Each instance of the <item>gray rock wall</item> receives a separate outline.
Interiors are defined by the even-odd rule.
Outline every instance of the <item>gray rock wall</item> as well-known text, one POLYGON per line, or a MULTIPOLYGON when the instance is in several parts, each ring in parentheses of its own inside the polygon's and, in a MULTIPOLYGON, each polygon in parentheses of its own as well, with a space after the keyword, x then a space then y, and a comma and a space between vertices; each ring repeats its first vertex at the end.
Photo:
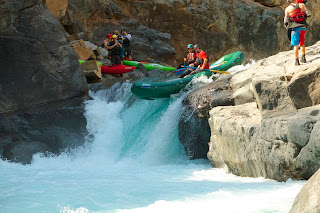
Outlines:
POLYGON ((59 21, 52 15, 42 0, 0 0, 0 95, 0 155, 4 158, 15 162, 30 163, 34 153, 40 152, 44 153, 49 152, 57 154, 63 151, 83 144, 85 131, 86 121, 82 115, 83 109, 81 105, 88 90, 85 78, 75 53, 67 41, 66 33, 59 21))
POLYGON ((1 1, 2 12, 0 19, 1 26, 0 31, 0 89, 1 93, 0 100, 0 113, 3 112, 25 108, 44 103, 82 96, 87 93, 87 85, 81 68, 74 52, 67 41, 65 33, 61 25, 41 1, 1 1))

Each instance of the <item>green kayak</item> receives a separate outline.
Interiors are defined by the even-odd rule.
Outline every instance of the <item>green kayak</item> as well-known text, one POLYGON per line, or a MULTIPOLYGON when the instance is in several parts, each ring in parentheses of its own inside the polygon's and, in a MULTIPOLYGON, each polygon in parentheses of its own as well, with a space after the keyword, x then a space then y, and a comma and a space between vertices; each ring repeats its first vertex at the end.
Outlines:
POLYGON ((148 81, 137 82, 132 85, 131 90, 136 96, 142 99, 168 98, 169 98, 171 94, 175 94, 180 92, 194 77, 198 77, 202 75, 211 76, 212 72, 208 71, 204 71, 191 76, 186 77, 182 79, 183 78, 178 78, 170 79, 166 78, 162 79, 155 79, 148 81))
POLYGON ((222 57, 218 60, 212 64, 210 65, 210 69, 218 70, 222 71, 226 71, 232 67, 236 65, 240 65, 244 62, 245 58, 245 55, 241 51, 237 51, 226 55, 222 57))
MULTIPOLYGON (((80 65, 81 64, 86 62, 90 62, 88 61, 79 60, 80 65)), ((98 61, 96 62, 100 65, 98 66, 102 66, 104 64, 98 61)))
POLYGON ((172 71, 176 69, 177 68, 171 67, 169 67, 154 63, 147 63, 143 62, 133 61, 124 60, 123 63, 124 65, 131 66, 136 66, 134 67, 138 68, 138 64, 140 63, 148 70, 154 69, 154 68, 159 70, 166 71, 172 71))

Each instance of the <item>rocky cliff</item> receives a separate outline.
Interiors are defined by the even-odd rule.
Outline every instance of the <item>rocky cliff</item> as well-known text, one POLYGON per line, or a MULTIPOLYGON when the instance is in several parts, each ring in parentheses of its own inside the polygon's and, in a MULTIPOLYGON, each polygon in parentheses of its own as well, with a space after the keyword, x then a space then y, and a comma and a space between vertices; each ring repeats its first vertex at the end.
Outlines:
POLYGON ((67 41, 66 33, 60 23, 50 12, 42 0, 32 0, 24 1, 20 0, 10 1, 0 0, 0 7, 1 14, 0 21, 0 94, 0 154, 10 160, 26 163, 30 162, 33 153, 50 151, 57 153, 70 146, 67 142, 68 135, 72 138, 82 138, 80 131, 85 132, 86 123, 82 113, 81 104, 87 93, 87 84, 75 53, 67 41), (78 123, 68 121, 75 119, 78 123), (79 137, 74 137, 74 132, 79 137), (21 153, 25 153, 23 158, 21 153))
MULTIPOLYGON (((130 0, 126 1, 116 0, 62 0, 54 1, 48 0, 47 3, 51 11, 55 14, 69 34, 84 32, 85 36, 92 42, 101 43, 105 38, 107 33, 124 26, 133 36, 133 54, 136 59, 141 60, 151 57, 155 61, 159 61, 173 65, 182 62, 186 54, 186 47, 188 43, 200 43, 209 54, 212 61, 227 53, 239 50, 245 52, 248 58, 259 59, 275 54, 281 51, 290 49, 286 30, 283 26, 284 7, 288 5, 285 0, 219 0, 215 1, 201 0, 164 0, 158 1, 154 0, 142 1, 130 0)), ((308 21, 310 25, 307 35, 307 45, 313 44, 320 39, 318 31, 320 25, 319 6, 320 0, 315 1, 309 1, 308 6, 315 15, 308 21)))
MULTIPOLYGON (((186 99, 193 100, 189 107, 197 106, 196 112, 199 118, 210 110, 209 117, 209 122, 211 130, 208 157, 214 167, 223 167, 227 166, 230 172, 242 176, 264 177, 279 180, 285 180, 289 178, 300 179, 308 179, 319 169, 320 137, 320 65, 320 42, 307 48, 308 63, 300 66, 294 66, 293 51, 283 52, 259 61, 253 66, 226 79, 227 86, 217 87, 214 83, 201 89, 204 98, 196 99, 192 98, 197 91, 190 94, 186 99), (224 94, 224 99, 221 99, 220 93, 224 94)), ((201 141, 205 143, 209 141, 201 141)))

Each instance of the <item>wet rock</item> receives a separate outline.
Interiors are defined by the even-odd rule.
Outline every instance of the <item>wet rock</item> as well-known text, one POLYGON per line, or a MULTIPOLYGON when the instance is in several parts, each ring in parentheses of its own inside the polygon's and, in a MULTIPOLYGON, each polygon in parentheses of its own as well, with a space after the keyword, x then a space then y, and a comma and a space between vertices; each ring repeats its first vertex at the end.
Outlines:
POLYGON ((289 213, 316 213, 320 212, 320 204, 319 206, 320 201, 320 197, 319 193, 320 187, 320 170, 318 170, 307 182, 303 187, 297 196, 289 213))
POLYGON ((44 143, 37 142, 33 141, 34 142, 30 142, 18 141, 20 142, 11 143, 4 148, 3 154, 3 158, 11 161, 12 162, 26 164, 30 164, 32 160, 33 155, 38 153, 42 153, 45 154, 49 152, 50 152, 50 148, 44 143))
POLYGON ((210 109, 217 106, 223 106, 234 105, 234 102, 231 96, 233 94, 228 90, 230 86, 228 86, 231 75, 227 75, 214 82, 195 90, 188 95, 183 101, 183 106, 184 106, 179 119, 178 129, 179 129, 178 133, 179 139, 185 149, 187 154, 190 159, 194 159, 207 158, 207 153, 209 150, 208 143, 210 140, 210 127, 208 122, 209 114, 210 109))
POLYGON ((20 112, 13 114, 0 114, 0 127, 1 131, 0 138, 0 155, 14 162, 20 162, 24 164, 31 162, 32 154, 40 152, 50 152, 54 154, 59 154, 64 151, 68 151, 77 147, 82 146, 85 142, 85 137, 87 134, 85 117, 83 116, 84 110, 82 103, 85 99, 75 99, 53 104, 45 104, 41 106, 34 107, 25 112, 20 112), (24 148, 26 152, 23 152, 24 148))

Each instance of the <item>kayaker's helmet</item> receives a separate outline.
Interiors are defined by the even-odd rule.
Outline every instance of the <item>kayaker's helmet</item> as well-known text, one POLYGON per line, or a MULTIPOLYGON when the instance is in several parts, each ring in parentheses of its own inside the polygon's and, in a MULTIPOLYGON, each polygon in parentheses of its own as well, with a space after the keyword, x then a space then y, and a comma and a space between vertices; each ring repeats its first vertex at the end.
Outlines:
POLYGON ((296 3, 305 3, 307 1, 303 0, 295 0, 296 3))
POLYGON ((194 48, 193 44, 190 44, 186 47, 189 49, 193 48, 192 49, 194 48))
POLYGON ((119 35, 120 34, 118 30, 114 30, 113 33, 114 34, 119 35))
POLYGON ((125 28, 121 28, 121 32, 123 32, 127 30, 125 28))
POLYGON ((107 35, 107 39, 108 37, 109 39, 113 37, 112 36, 109 32, 107 35))
POLYGON ((117 35, 115 33, 112 37, 112 39, 118 38, 117 37, 117 35))
POLYGON ((196 49, 200 48, 200 45, 198 44, 197 43, 194 47, 194 49, 196 49))

